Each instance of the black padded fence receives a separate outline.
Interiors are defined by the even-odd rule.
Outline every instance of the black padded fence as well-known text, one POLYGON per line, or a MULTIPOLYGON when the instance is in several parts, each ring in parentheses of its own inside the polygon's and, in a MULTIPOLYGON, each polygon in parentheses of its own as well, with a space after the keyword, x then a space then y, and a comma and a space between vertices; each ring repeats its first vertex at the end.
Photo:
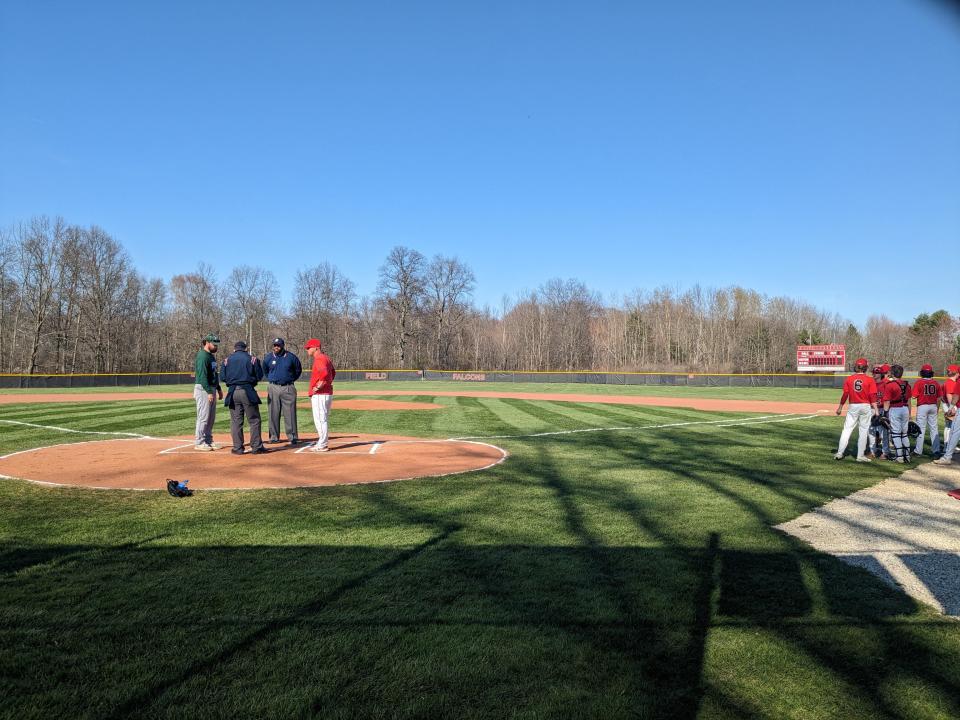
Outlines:
POLYGON ((0 374, 0 388, 64 388, 109 387, 131 387, 194 384, 194 375, 190 373, 126 373, 122 374, 36 374, 32 375, 16 374, 0 374))
MULTIPOLYGON (((479 383, 552 383, 667 386, 713 387, 841 388, 846 375, 803 374, 722 374, 555 372, 461 371, 416 370, 361 370, 346 369, 337 371, 337 381, 382 382, 429 380, 479 383)), ((97 387, 131 387, 188 384, 194 384, 194 375, 190 373, 128 373, 124 374, 80 374, 70 375, 40 374, 30 375, 14 374, 0 375, 0 388, 74 388, 97 387)))
POLYGON ((545 372, 465 371, 445 371, 425 370, 423 376, 424 380, 444 380, 474 382, 561 383, 576 383, 622 385, 688 386, 695 387, 773 387, 796 388, 841 388, 846 375, 802 374, 719 374, 655 373, 545 372))

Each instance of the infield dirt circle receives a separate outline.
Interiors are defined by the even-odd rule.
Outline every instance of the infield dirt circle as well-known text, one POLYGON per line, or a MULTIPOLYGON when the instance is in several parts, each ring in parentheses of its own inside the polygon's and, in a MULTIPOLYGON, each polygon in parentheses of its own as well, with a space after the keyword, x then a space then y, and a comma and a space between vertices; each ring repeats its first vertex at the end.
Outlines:
POLYGON ((493 445, 467 440, 434 440, 384 435, 337 434, 330 437, 328 453, 311 452, 312 439, 293 448, 287 444, 268 446, 270 453, 261 455, 231 454, 229 437, 215 437, 225 448, 211 452, 197 452, 189 438, 141 438, 97 440, 36 448, 0 457, 0 475, 49 484, 104 489, 165 490, 166 479, 189 480, 189 488, 203 490, 226 489, 290 488, 372 483, 440 476, 485 469, 501 462, 507 457, 507 452, 493 445))

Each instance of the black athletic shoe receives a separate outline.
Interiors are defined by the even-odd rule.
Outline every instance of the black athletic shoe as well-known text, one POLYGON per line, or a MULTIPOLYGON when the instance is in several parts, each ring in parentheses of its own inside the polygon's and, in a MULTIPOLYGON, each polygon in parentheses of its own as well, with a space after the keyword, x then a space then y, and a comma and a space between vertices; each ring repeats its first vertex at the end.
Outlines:
POLYGON ((289 441, 289 445, 292 446, 296 446, 300 444, 299 440, 295 438, 289 441))
POLYGON ((179 486, 177 481, 173 480, 167 480, 166 484, 167 490, 170 495, 174 497, 180 497, 179 492, 179 486))
POLYGON ((281 442, 281 440, 279 439, 268 439, 267 443, 272 444, 276 444, 281 442))
POLYGON ((271 453, 269 452, 271 451, 264 447, 261 447, 251 451, 251 454, 266 454, 271 453))
POLYGON ((244 454, 244 451, 241 447, 241 449, 231 449, 231 453, 236 455, 240 455, 244 454))

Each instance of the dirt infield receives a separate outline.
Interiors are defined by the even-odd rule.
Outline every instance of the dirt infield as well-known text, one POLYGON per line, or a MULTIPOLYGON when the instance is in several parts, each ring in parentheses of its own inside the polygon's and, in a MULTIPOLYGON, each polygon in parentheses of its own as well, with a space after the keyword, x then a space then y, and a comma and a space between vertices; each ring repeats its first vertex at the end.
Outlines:
MULTIPOLYGON (((180 400, 189 399, 192 403, 193 395, 187 396, 182 393, 142 393, 119 392, 115 393, 100 393, 18 394, 0 395, 0 404, 33 403, 107 402, 116 401, 165 400, 180 400)), ((444 407, 434 403, 407 401, 398 401, 363 399, 335 399, 334 409, 383 411, 392 410, 436 410, 444 407)), ((300 406, 309 407, 309 402, 301 402, 300 406)), ((267 396, 261 395, 265 403, 267 396)))
POLYGON ((343 394, 347 396, 380 395, 386 394, 399 396, 428 394, 432 396, 446 397, 495 398, 604 404, 637 405, 668 407, 676 407, 719 412, 744 412, 796 414, 809 414, 835 410, 836 404, 799 402, 723 399, 687 397, 621 396, 564 393, 560 394, 547 394, 524 392, 455 391, 411 391, 395 390, 386 392, 356 390, 343 394))
POLYGON ((200 490, 314 487, 347 484, 363 484, 448 475, 483 469, 502 462, 507 456, 506 450, 485 443, 455 440, 432 440, 384 435, 337 434, 330 437, 328 453, 313 453, 305 443, 297 447, 270 446, 271 453, 263 455, 231 455, 229 437, 218 436, 216 441, 224 443, 224 449, 205 453, 195 452, 190 438, 149 438, 115 439, 64 444, 17 452, 0 457, 0 475, 43 483, 102 489, 165 490, 165 479, 188 480, 191 488, 200 490))
MULTIPOLYGON (((512 399, 669 407, 674 407, 717 412, 752 412, 768 414, 784 413, 808 414, 833 411, 836 405, 823 403, 771 401, 685 397, 619 396, 585 394, 473 391, 409 391, 405 390, 375 391, 354 390, 344 394, 348 399, 334 399, 333 409, 383 410, 418 410, 437 409, 443 407, 432 403, 363 400, 356 396, 378 396, 382 395, 405 396, 427 395, 441 397, 459 397, 512 399)), ((59 403, 160 400, 194 399, 181 393, 145 393, 118 392, 114 393, 66 394, 0 394, 0 404, 29 403, 59 403)))

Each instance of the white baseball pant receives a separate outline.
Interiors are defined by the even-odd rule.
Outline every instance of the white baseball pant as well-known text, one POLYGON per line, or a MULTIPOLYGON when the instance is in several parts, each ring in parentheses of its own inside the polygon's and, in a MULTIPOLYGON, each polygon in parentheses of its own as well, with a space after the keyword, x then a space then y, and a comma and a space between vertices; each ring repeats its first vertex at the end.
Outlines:
POLYGON ((314 422, 319 436, 315 447, 322 448, 327 447, 329 431, 328 424, 328 418, 332 402, 332 394, 316 394, 311 397, 311 406, 314 422))
POLYGON ((935 404, 917 405, 917 410, 916 421, 920 428, 920 434, 917 439, 914 451, 918 454, 922 453, 927 426, 930 428, 930 441, 933 454, 939 453, 940 447, 940 440, 938 426, 939 407, 935 404))
POLYGON ((841 455, 845 452, 854 428, 858 427, 858 447, 857 458, 863 458, 868 441, 872 411, 871 405, 867 403, 849 404, 839 444, 837 454, 841 455))

